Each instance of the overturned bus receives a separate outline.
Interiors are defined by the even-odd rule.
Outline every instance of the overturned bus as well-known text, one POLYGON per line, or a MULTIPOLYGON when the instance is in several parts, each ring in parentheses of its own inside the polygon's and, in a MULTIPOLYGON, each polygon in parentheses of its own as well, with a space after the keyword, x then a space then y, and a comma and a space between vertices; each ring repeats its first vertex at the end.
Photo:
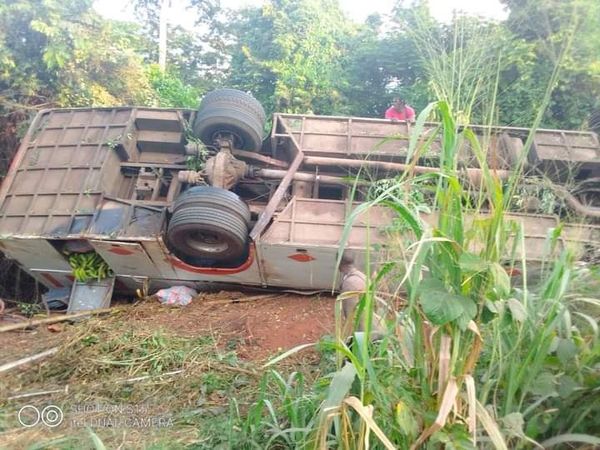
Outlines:
MULTIPOLYGON (((93 251, 100 255, 113 272, 110 288, 126 292, 183 284, 192 286, 207 282, 312 290, 330 290, 335 279, 335 262, 346 219, 360 197, 351 198, 352 176, 367 168, 371 179, 389 178, 409 169, 406 160, 411 124, 378 119, 284 114, 273 115, 270 136, 262 139, 266 116, 259 102, 244 92, 221 88, 206 95, 197 110, 132 107, 53 109, 39 112, 23 140, 0 190, 0 250, 48 288, 70 288, 75 281, 67 255, 93 251)), ((600 248, 600 227, 593 224, 600 216, 597 191, 600 184, 600 145, 595 132, 536 130, 526 162, 530 173, 542 173, 551 178, 577 220, 563 228, 559 244, 572 246, 581 259, 600 248), (566 173, 578 183, 576 192, 563 187, 566 173)), ((478 137, 488 139, 489 163, 499 177, 508 176, 521 157, 529 129, 473 127, 478 137)), ((361 254, 374 244, 385 244, 385 229, 394 214, 385 208, 374 208, 355 220, 346 245, 361 254)), ((528 260, 542 259, 548 231, 558 226, 558 216, 540 214, 534 209, 511 213, 509 217, 524 224, 528 260)), ((432 172, 440 142, 433 141, 425 159, 409 166, 416 173, 432 172)), ((468 177, 477 178, 480 169, 467 148, 460 160, 468 177)), ((438 124, 427 123, 424 132, 430 133, 438 124)), ((423 215, 426 222, 434 219, 435 213, 423 215)))

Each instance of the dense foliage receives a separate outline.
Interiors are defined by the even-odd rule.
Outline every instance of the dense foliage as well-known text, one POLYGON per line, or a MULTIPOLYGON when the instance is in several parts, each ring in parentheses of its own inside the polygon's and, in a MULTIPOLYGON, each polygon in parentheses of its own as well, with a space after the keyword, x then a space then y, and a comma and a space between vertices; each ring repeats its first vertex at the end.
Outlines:
POLYGON ((253 92, 269 111, 352 115, 380 117, 393 95, 400 93, 419 111, 435 98, 447 101, 467 120, 497 122, 519 126, 531 126, 556 63, 563 52, 560 81, 552 89, 551 101, 542 126, 581 129, 598 103, 600 92, 600 69, 596 52, 600 43, 600 5, 595 0, 504 0, 510 13, 506 21, 499 23, 456 17, 451 24, 439 23, 430 16, 424 1, 399 1, 390 16, 371 15, 363 24, 354 23, 344 14, 337 0, 266 0, 263 5, 238 11, 224 11, 216 1, 186 0, 183 14, 195 17, 195 24, 190 30, 173 23, 168 30, 167 73, 159 74, 156 68, 160 2, 156 0, 135 1, 136 23, 105 20, 92 7, 92 0, 10 0, 0 6, 0 115, 33 110, 42 106, 87 106, 125 104, 192 107, 204 92, 218 86, 229 85, 253 92), (468 64, 449 73, 449 63, 459 54, 468 64), (490 103, 490 88, 497 89, 496 104, 490 103), (493 117, 485 116, 494 107, 493 117))
MULTIPOLYGON (((597 321, 600 313, 598 265, 577 265, 573 254, 557 245, 562 226, 547 243, 546 255, 541 264, 525 260, 523 225, 509 217, 505 197, 509 192, 487 167, 485 147, 480 147, 471 129, 459 126, 446 102, 434 102, 418 118, 412 133, 419 136, 428 112, 436 112, 442 120, 439 174, 410 175, 407 171, 388 185, 382 184, 348 216, 341 246, 349 239, 352 224, 374 206, 386 206, 397 212, 398 224, 390 226, 388 244, 380 248, 386 259, 368 279, 366 290, 361 296, 353 323, 356 328, 362 311, 365 332, 355 332, 349 341, 341 317, 341 300, 356 293, 347 292, 338 296, 335 339, 321 342, 323 368, 312 381, 301 371, 288 374, 280 362, 311 344, 302 345, 272 359, 266 366, 270 368, 249 411, 242 413, 236 400, 227 427, 236 432, 211 434, 212 447, 306 449, 458 449, 597 448, 600 411, 598 382, 600 345, 597 321), (471 143, 484 173, 479 201, 470 205, 467 185, 461 181, 458 168, 459 149, 466 140, 471 143), (393 303, 385 328, 372 343, 367 337, 382 302, 393 303), (424 223, 418 212, 425 207, 438 212, 430 224, 424 223), (414 196, 415 191, 424 192, 426 185, 431 196, 414 196)), ((428 152, 427 145, 417 146, 415 141, 408 152, 428 152)))

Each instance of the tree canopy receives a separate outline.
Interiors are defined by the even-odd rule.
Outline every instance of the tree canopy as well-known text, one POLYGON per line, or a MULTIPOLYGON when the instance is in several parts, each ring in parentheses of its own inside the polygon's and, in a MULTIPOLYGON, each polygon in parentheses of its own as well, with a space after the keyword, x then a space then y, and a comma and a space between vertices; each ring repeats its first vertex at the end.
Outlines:
POLYGON ((136 21, 124 22, 105 19, 93 9, 92 0, 7 0, 0 5, 0 115, 5 119, 15 113, 21 118, 41 107, 90 106, 131 104, 172 107, 195 107, 204 93, 215 87, 228 86, 250 91, 263 103, 267 111, 380 117, 394 95, 403 95, 418 111, 439 97, 448 101, 464 120, 523 126, 530 126, 548 87, 553 93, 541 126, 584 129, 600 98, 600 4, 594 0, 503 0, 510 13, 503 23, 456 16, 451 23, 440 23, 430 16, 425 1, 399 1, 390 16, 372 15, 362 23, 355 23, 344 14, 337 0, 266 0, 263 4, 236 11, 222 9, 216 1, 186 0, 186 12, 196 19, 191 30, 174 23, 168 27, 167 69, 157 68, 159 0, 136 0, 136 21), (561 72, 556 86, 547 86, 557 64, 561 72))

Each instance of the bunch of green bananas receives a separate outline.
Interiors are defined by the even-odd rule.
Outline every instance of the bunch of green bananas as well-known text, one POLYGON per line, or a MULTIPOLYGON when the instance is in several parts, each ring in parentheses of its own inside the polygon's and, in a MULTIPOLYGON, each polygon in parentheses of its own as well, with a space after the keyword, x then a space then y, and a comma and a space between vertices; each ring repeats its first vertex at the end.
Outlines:
POLYGON ((91 251, 93 252, 81 253, 74 253, 69 256, 69 263, 73 271, 73 274, 76 280, 84 283, 94 279, 99 281, 114 274, 107 264, 98 253, 91 251))

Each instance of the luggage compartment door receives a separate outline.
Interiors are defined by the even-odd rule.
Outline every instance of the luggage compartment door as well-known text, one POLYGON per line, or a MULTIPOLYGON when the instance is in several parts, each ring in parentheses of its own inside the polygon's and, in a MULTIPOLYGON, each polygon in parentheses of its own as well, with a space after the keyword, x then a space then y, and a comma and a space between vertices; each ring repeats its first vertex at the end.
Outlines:
POLYGON ((150 278, 160 278, 159 272, 153 262, 140 243, 132 242, 106 241, 98 240, 91 240, 90 242, 94 248, 112 269, 116 275, 131 276, 138 276, 150 278))

